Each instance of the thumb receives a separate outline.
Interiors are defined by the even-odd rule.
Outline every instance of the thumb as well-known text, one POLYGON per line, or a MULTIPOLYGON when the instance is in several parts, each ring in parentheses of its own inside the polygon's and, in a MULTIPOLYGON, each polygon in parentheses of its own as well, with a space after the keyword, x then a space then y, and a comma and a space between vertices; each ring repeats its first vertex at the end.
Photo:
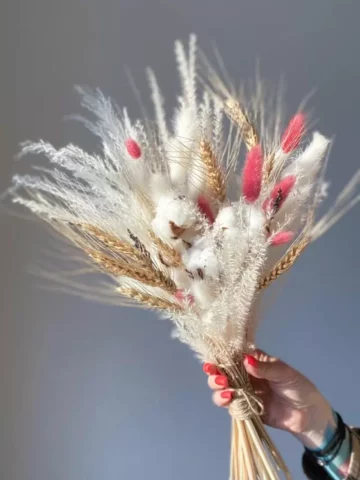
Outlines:
POLYGON ((255 352, 255 356, 246 354, 244 357, 244 365, 247 372, 252 376, 259 379, 264 379, 273 382, 281 382, 285 381, 288 375, 289 367, 285 363, 274 357, 271 357, 267 355, 261 354, 257 355, 255 352))

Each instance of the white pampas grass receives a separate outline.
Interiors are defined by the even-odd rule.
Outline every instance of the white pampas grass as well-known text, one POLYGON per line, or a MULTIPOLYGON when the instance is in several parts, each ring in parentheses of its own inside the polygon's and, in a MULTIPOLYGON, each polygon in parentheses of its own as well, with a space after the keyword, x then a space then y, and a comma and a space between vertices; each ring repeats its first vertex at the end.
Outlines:
MULTIPOLYGON (((172 123, 166 121, 163 99, 154 73, 149 69, 148 74, 155 114, 155 127, 147 119, 132 121, 125 109, 117 109, 101 92, 79 89, 84 107, 94 114, 94 121, 82 119, 87 127, 101 139, 102 155, 90 154, 71 144, 58 150, 44 141, 23 143, 21 155, 43 153, 50 165, 36 167, 36 175, 15 176, 10 192, 14 202, 29 208, 79 249, 90 268, 102 271, 110 281, 95 292, 106 301, 122 297, 127 304, 137 304, 159 310, 174 322, 174 335, 193 349, 201 360, 216 362, 228 376, 235 395, 230 412, 233 416, 233 447, 241 450, 239 455, 232 449, 231 480, 276 479, 275 465, 289 477, 286 467, 266 434, 259 417, 262 411, 239 360, 242 353, 252 349, 256 325, 255 306, 261 299, 261 290, 289 269, 308 245, 326 231, 360 199, 356 192, 360 177, 360 172, 356 173, 331 210, 317 224, 314 220, 316 209, 325 192, 324 168, 331 141, 317 132, 307 141, 306 116, 300 111, 291 120, 279 141, 279 117, 262 109, 263 102, 256 99, 244 106, 206 62, 205 92, 201 93, 197 80, 196 39, 191 35, 188 53, 180 42, 176 42, 175 50, 182 89, 172 123), (246 157, 241 179, 241 160, 246 157), (265 118, 272 118, 271 125, 266 123, 265 118), (287 252, 278 247, 287 244, 287 252)), ((93 296, 94 292, 66 277, 61 284, 85 296, 93 296)))

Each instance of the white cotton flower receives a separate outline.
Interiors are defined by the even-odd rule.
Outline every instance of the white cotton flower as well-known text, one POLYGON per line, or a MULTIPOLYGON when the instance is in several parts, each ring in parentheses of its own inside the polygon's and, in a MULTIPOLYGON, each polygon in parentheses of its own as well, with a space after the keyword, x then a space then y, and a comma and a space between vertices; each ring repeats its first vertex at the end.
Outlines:
POLYGON ((190 228, 194 224, 197 219, 195 205, 191 202, 187 201, 183 196, 176 196, 170 194, 160 197, 160 198, 157 204, 156 211, 156 217, 162 218, 168 222, 173 221, 177 226, 185 228, 190 228))
POLYGON ((235 227, 237 223, 237 219, 235 210, 233 206, 226 206, 220 210, 216 218, 214 227, 219 228, 230 228, 235 227))
POLYGON ((177 268, 173 270, 173 279, 178 287, 180 288, 178 289, 187 289, 191 287, 192 283, 191 279, 188 273, 182 268, 177 268))
POLYGON ((151 225, 152 227, 155 232, 162 237, 166 238, 171 239, 174 235, 172 231, 168 220, 162 216, 158 215, 152 220, 151 225))
POLYGON ((188 269, 192 272, 197 273, 201 276, 208 276, 211 278, 217 278, 219 274, 219 267, 218 260, 215 253, 213 246, 208 239, 203 239, 188 250, 186 256, 186 265, 188 269))

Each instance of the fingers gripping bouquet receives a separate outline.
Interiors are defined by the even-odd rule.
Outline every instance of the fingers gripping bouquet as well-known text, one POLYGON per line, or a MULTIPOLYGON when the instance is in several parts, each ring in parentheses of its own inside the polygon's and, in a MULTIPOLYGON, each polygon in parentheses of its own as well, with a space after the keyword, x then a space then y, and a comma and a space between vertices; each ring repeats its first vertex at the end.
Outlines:
MULTIPOLYGON (((239 357, 253 349, 256 326, 256 308, 264 288, 290 268, 308 245, 322 234, 360 198, 354 194, 359 178, 359 171, 339 197, 332 210, 318 223, 314 223, 315 212, 325 193, 323 172, 330 141, 317 132, 308 137, 306 116, 299 110, 282 132, 279 112, 270 105, 267 110, 262 101, 262 90, 258 89, 248 104, 220 79, 204 59, 203 93, 198 90, 195 37, 191 37, 188 53, 178 41, 175 48, 182 89, 171 127, 167 123, 160 91, 154 73, 148 71, 155 113, 155 122, 146 119, 132 122, 126 110, 117 109, 101 94, 80 89, 85 107, 96 115, 95 121, 84 120, 87 127, 102 140, 102 155, 90 154, 71 144, 58 150, 44 141, 23 144, 22 154, 45 153, 52 168, 38 168, 40 175, 15 176, 12 191, 14 201, 27 207, 47 222, 81 251, 90 269, 97 269, 104 273, 108 283, 97 288, 96 293, 108 301, 121 300, 126 305, 139 305, 158 310, 174 323, 176 337, 190 346, 201 360, 216 363, 228 377, 234 393, 229 412, 232 418, 231 480, 277 479, 281 470, 289 479, 289 473, 262 424, 263 407, 253 390, 239 357)), ((65 284, 83 294, 89 290, 66 279, 65 284)))

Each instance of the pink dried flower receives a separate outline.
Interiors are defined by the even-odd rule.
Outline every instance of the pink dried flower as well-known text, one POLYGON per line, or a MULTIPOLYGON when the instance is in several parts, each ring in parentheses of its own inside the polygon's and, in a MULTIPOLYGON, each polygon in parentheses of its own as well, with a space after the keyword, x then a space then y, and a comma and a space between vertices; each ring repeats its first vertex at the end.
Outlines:
POLYGON ((247 202, 252 203, 257 200, 260 194, 261 190, 262 177, 263 163, 263 156, 262 149, 260 145, 256 145, 247 153, 242 179, 242 191, 245 198, 247 202))
POLYGON ((305 130, 306 119, 305 114, 300 112, 293 117, 290 121, 282 136, 281 141, 281 146, 282 150, 286 153, 290 153, 297 148, 304 134, 305 130))
POLYGON ((279 232, 272 236, 270 240, 270 244, 273 246, 278 246, 283 245, 292 241, 294 237, 294 233, 290 231, 281 231, 283 232, 279 232))
POLYGON ((194 296, 190 294, 187 294, 183 291, 185 290, 178 290, 174 295, 177 300, 182 301, 187 301, 191 306, 194 302, 194 296))
POLYGON ((278 184, 277 183, 271 193, 270 198, 266 199, 263 205, 263 209, 266 211, 271 210, 275 210, 275 212, 279 211, 279 210, 289 195, 294 186, 297 178, 293 175, 289 175, 281 180, 278 184))
POLYGON ((214 224, 215 218, 211 208, 209 200, 203 195, 199 195, 197 203, 199 209, 202 214, 206 216, 210 224, 214 224))
POLYGON ((125 140, 125 143, 126 149, 129 155, 134 159, 138 159, 140 158, 142 153, 139 144, 134 140, 130 138, 129 138, 125 140))

